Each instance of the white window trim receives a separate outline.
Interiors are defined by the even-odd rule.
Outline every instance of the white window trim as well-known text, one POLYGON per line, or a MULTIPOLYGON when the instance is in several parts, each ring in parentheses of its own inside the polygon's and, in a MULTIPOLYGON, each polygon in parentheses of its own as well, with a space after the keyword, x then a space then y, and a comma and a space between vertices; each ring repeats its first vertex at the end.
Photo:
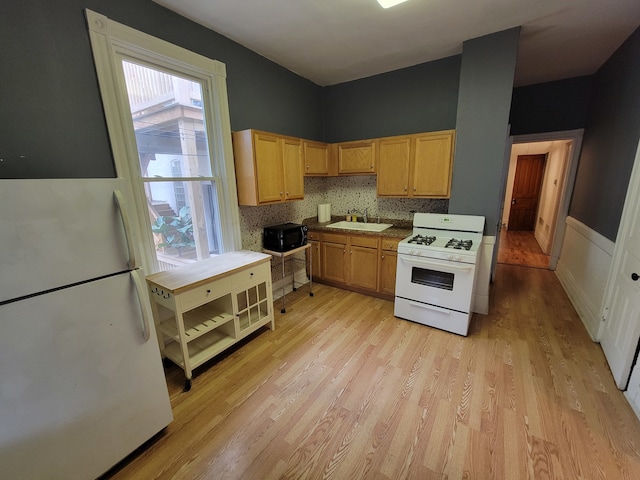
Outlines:
POLYGON ((150 226, 145 193, 136 180, 140 177, 138 153, 124 80, 119 73, 121 68, 118 64, 118 58, 123 55, 161 65, 170 70, 179 67, 181 73, 185 72, 202 82, 207 102, 213 109, 204 108, 210 154, 212 158, 212 175, 218 179, 217 188, 223 252, 239 250, 241 246, 241 237, 239 215, 226 82, 226 64, 208 58, 116 22, 102 15, 87 9, 86 14, 94 59, 117 176, 129 179, 135 199, 138 230, 147 225, 146 231, 137 231, 146 270, 152 272, 158 269, 150 226))

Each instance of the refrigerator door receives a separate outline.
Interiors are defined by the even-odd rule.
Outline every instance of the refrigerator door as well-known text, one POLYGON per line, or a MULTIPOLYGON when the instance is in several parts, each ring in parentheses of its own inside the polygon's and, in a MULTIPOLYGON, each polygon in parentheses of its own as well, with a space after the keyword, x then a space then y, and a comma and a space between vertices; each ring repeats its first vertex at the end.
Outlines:
POLYGON ((116 190, 122 192, 124 206, 133 207, 127 181, 122 179, 31 180, 0 180, 0 243, 0 302, 95 278, 129 269, 129 251, 122 218, 114 194, 116 190))
POLYGON ((119 275, 0 306, 0 462, 3 478, 42 479, 48 478, 81 479, 96 478, 161 430, 173 419, 153 322, 145 327, 132 272, 119 275))

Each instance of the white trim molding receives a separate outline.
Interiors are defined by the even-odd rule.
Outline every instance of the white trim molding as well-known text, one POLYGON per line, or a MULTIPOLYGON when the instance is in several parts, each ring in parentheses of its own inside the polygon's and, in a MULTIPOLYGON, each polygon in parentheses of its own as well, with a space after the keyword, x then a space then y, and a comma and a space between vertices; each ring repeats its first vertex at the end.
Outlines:
POLYGON ((556 271, 557 276, 592 339, 597 342, 598 332, 602 321, 601 314, 608 275, 611 265, 615 243, 608 239, 574 218, 567 217, 563 244, 556 271))

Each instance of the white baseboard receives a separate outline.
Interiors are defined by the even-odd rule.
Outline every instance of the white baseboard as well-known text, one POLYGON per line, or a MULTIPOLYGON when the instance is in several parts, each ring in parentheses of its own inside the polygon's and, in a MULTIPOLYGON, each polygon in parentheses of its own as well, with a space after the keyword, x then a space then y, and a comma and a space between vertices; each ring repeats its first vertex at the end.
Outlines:
POLYGON ((556 271, 557 276, 592 339, 596 342, 601 320, 601 314, 608 274, 611 265, 614 243, 575 219, 567 217, 565 234, 561 252, 556 271))

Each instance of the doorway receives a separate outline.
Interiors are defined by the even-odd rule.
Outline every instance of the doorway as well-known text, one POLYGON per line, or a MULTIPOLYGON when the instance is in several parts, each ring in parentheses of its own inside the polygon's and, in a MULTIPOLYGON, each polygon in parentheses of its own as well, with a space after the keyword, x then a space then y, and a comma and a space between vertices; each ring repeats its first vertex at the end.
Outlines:
POLYGON ((547 154, 531 154, 529 155, 518 155, 516 162, 516 167, 513 184, 511 205, 508 222, 508 227, 509 231, 534 231, 543 178, 547 156, 547 154))
POLYGON ((505 162, 508 166, 504 181, 505 185, 497 252, 497 262, 537 268, 555 269, 560 254, 571 193, 573 188, 582 138, 582 130, 558 132, 511 137, 512 144, 505 162), (522 178, 518 179, 518 163, 525 165, 520 174, 522 178), (538 182, 539 174, 539 192, 535 194, 538 182), (532 198, 537 198, 537 204, 532 198))

